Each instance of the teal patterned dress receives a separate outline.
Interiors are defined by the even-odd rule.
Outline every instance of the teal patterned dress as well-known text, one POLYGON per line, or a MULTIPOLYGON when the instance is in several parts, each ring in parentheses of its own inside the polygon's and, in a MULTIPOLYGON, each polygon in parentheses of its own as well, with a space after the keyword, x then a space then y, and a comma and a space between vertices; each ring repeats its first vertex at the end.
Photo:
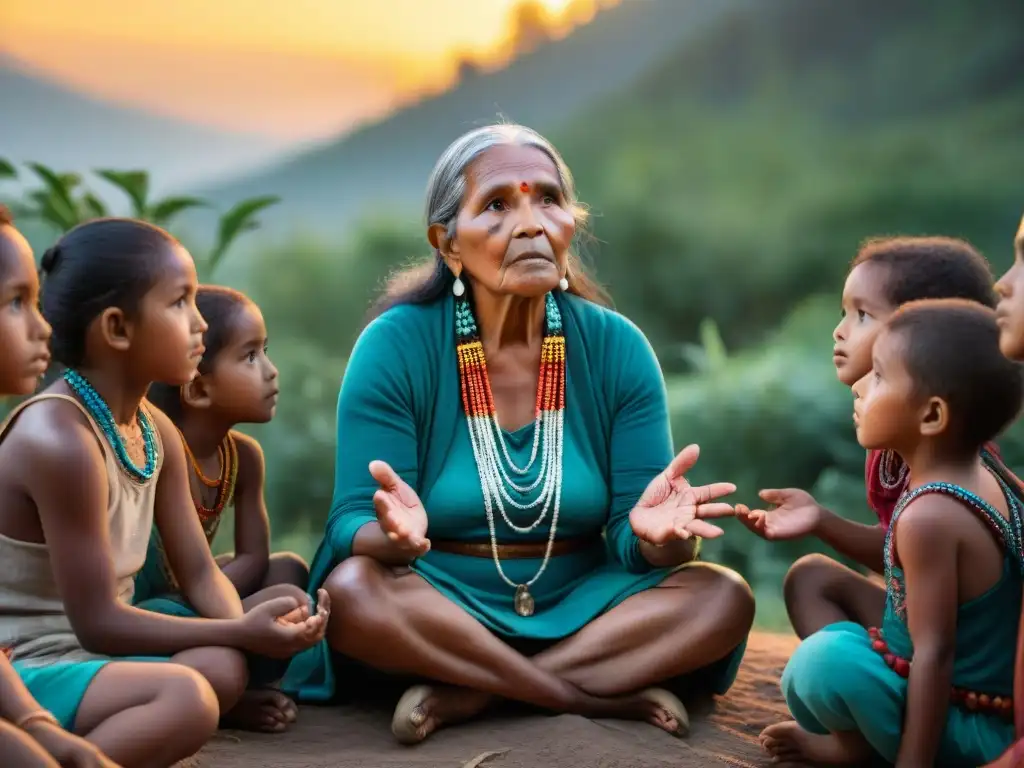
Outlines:
MULTIPOLYGON (((620 314, 562 292, 556 296, 563 323, 567 365, 561 505, 557 538, 592 538, 591 547, 552 558, 541 578, 529 589, 537 604, 533 616, 518 616, 513 607, 514 591, 499 577, 492 559, 434 551, 414 562, 414 571, 499 637, 511 643, 551 643, 570 636, 629 597, 659 584, 672 570, 652 567, 643 557, 627 517, 648 484, 674 457, 662 371, 648 342, 638 328, 620 314)), ((334 497, 326 531, 311 568, 310 589, 313 594, 336 565, 352 555, 352 540, 360 527, 376 520, 371 499, 377 487, 367 468, 371 460, 385 460, 420 495, 429 516, 428 536, 435 540, 489 542, 489 534, 480 482, 461 399, 456 350, 454 299, 450 295, 427 304, 396 306, 366 327, 351 354, 339 397, 334 497)), ((298 656, 290 668, 285 687, 311 701, 329 698, 336 690, 332 658, 323 646, 298 656)), ((725 692, 734 680, 745 647, 721 648, 721 659, 704 679, 713 692, 725 692)), ((503 433, 514 464, 529 465, 535 425, 503 433)), ((513 583, 525 583, 536 574, 540 559, 514 559, 501 563, 513 583)), ((529 534, 517 534, 499 521, 498 543, 544 542, 549 532, 546 523, 529 534)), ((528 525, 536 513, 509 508, 508 515, 519 525, 528 525)), ((540 471, 540 461, 519 482, 529 485, 540 471)))
POLYGON ((1014 732, 1010 707, 1022 595, 1022 504, 1003 480, 999 478, 1011 512, 1009 521, 985 501, 959 486, 939 482, 922 486, 904 495, 895 510, 885 546, 886 607, 881 631, 870 631, 853 622, 841 622, 826 627, 802 641, 783 672, 781 687, 791 712, 802 728, 815 733, 859 731, 883 758, 894 763, 900 746, 907 697, 909 661, 913 656, 913 645, 906 622, 904 575, 895 552, 894 533, 899 516, 913 500, 925 494, 940 493, 954 497, 988 524, 1004 550, 1002 578, 990 590, 958 607, 951 703, 939 751, 939 765, 975 767, 995 759, 1012 743, 1014 732), (975 704, 980 693, 988 697, 986 712, 975 704))

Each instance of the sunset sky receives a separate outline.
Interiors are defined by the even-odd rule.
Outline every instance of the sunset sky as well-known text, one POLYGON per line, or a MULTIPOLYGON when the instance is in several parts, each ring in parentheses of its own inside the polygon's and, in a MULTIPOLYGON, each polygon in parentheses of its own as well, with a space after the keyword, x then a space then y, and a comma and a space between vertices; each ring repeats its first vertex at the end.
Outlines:
MULTIPOLYGON (((0 0, 0 50, 34 69, 84 92, 212 126, 284 138, 307 139, 327 136, 356 121, 385 111, 402 96, 444 81, 457 54, 486 55, 508 38, 508 16, 518 0, 290 0, 88 0, 0 0)), ((587 0, 544 0, 543 5, 554 13, 591 6, 587 0)))

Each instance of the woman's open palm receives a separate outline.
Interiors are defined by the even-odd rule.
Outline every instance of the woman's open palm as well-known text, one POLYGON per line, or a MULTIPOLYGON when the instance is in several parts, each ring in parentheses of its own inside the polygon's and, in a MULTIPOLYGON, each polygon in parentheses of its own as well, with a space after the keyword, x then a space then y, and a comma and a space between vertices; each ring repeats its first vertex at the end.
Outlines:
POLYGON ((733 515, 733 505, 713 501, 736 491, 735 484, 721 482, 693 488, 686 480, 685 473, 694 466, 699 456, 699 446, 691 445, 683 449, 662 473, 653 479, 630 514, 630 523, 637 537, 651 544, 660 545, 676 540, 684 540, 694 536, 713 538, 723 535, 722 529, 705 521, 705 518, 719 518, 733 515))
POLYGON ((430 543, 426 536, 428 523, 425 509, 417 494, 385 461, 372 461, 369 466, 369 472, 381 487, 374 493, 373 501, 378 523, 389 539, 404 550, 420 556, 430 550, 430 543))

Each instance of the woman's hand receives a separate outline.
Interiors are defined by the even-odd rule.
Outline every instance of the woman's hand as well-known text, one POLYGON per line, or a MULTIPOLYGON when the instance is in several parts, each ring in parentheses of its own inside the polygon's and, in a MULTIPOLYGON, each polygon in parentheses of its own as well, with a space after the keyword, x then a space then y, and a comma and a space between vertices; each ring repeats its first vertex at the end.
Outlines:
POLYGON ((245 649, 255 654, 272 658, 287 659, 315 645, 324 637, 330 614, 330 600, 327 591, 320 588, 316 613, 310 616, 308 600, 301 604, 293 597, 282 597, 269 600, 254 607, 240 620, 243 627, 243 645, 245 649))
POLYGON ((117 764, 108 758, 92 744, 52 723, 45 721, 38 721, 24 727, 25 732, 31 737, 64 768, 118 768, 117 764))
POLYGON ((821 507, 808 492, 797 489, 766 489, 759 493, 760 499, 776 507, 770 510, 752 509, 740 504, 736 505, 735 515, 749 530, 768 540, 789 540, 802 538, 815 533, 822 514, 821 507))
POLYGON ((719 518, 733 515, 733 506, 726 503, 710 503, 714 500, 735 492, 736 488, 733 483, 716 483, 692 488, 684 477, 685 473, 695 465, 699 455, 699 446, 691 445, 683 449, 662 473, 653 479, 630 514, 631 527, 638 538, 651 544, 658 546, 677 540, 686 540, 693 536, 713 539, 723 534, 722 529, 705 521, 704 518, 719 518))
POLYGON ((374 507, 380 528, 395 546, 415 557, 423 556, 430 548, 430 542, 426 537, 428 523, 425 508, 415 491, 384 461, 372 461, 369 466, 370 473, 380 486, 373 496, 374 507))

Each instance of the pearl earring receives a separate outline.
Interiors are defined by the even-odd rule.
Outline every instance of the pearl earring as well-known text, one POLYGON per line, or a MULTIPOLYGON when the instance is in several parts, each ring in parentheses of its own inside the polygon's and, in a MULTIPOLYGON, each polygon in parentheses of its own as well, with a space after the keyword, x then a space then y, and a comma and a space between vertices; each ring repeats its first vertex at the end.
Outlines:
POLYGON ((569 284, 567 277, 563 276, 559 281, 558 286, 560 290, 564 291, 568 290, 569 284))
POLYGON ((463 296, 465 292, 465 286, 460 277, 456 276, 455 280, 452 287, 452 291, 455 297, 459 297, 463 296))

